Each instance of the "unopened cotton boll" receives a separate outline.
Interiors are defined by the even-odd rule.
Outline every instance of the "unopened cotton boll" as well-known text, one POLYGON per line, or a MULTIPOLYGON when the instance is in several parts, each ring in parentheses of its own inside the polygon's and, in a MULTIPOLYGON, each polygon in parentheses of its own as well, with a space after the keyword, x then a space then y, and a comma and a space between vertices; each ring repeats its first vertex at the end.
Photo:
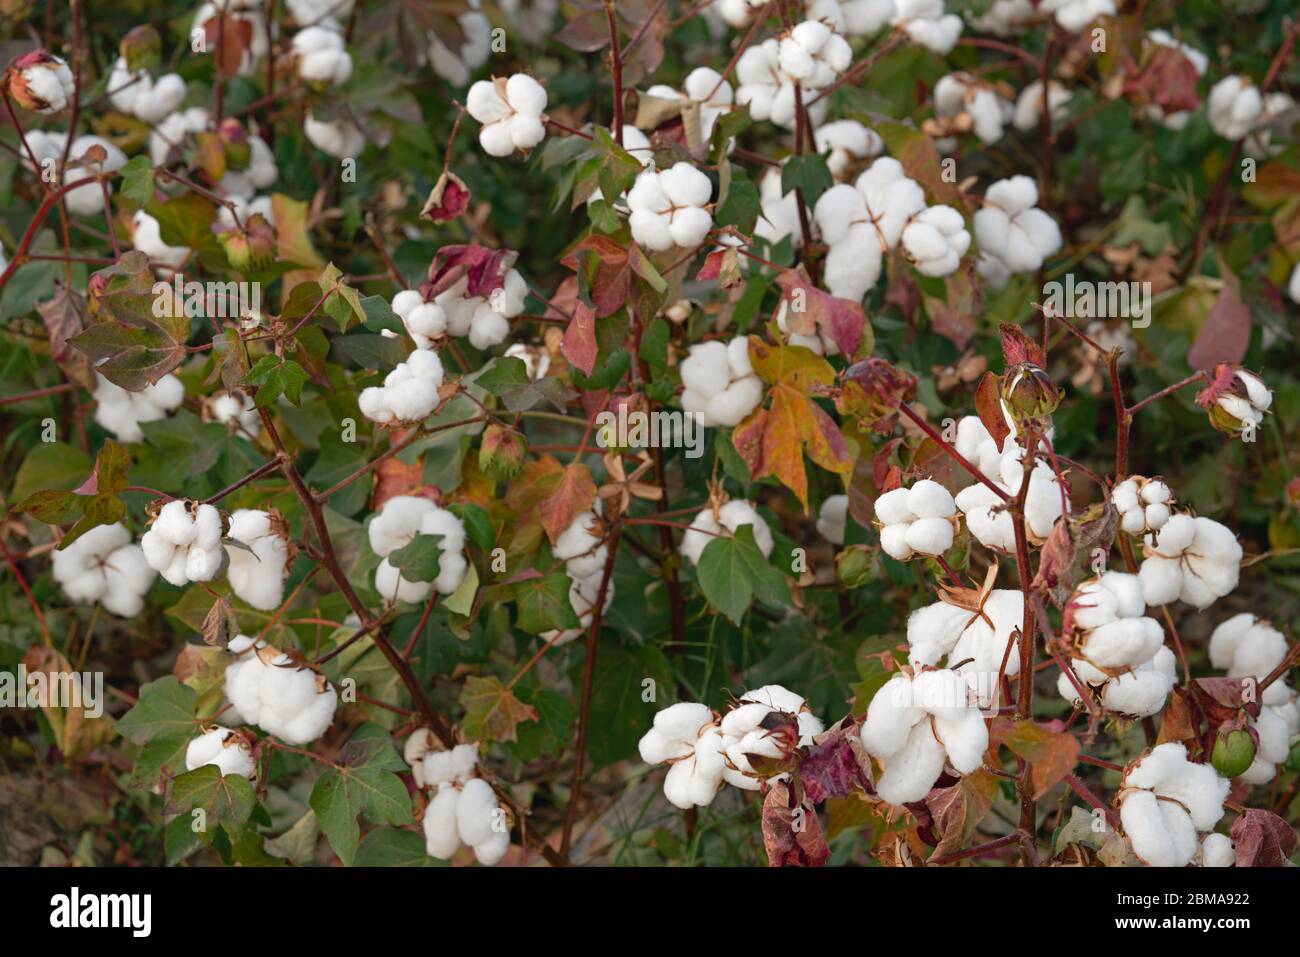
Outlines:
POLYGON ((190 256, 191 250, 187 247, 171 246, 162 241, 160 222, 143 210, 137 210, 133 217, 132 245, 136 249, 145 253, 153 264, 160 265, 172 270, 179 269, 190 256))
POLYGON ((1131 476, 1114 487, 1111 493, 1111 501, 1119 513, 1121 529, 1129 534, 1138 535, 1160 530, 1166 524, 1171 516, 1171 509, 1174 502, 1172 492, 1166 483, 1159 479, 1150 479, 1140 476, 1131 476))
POLYGON ((1035 181, 1022 174, 991 184, 985 196, 985 205, 974 214, 975 236, 985 257, 995 261, 987 267, 981 259, 980 271, 991 283, 1007 274, 1033 272, 1040 268, 1046 258, 1059 251, 1062 242, 1059 226, 1049 215, 1037 207, 1038 191, 1035 181))
POLYGON ((470 88, 466 102, 467 112, 482 124, 478 139, 485 152, 494 157, 508 156, 517 150, 527 152, 540 143, 545 136, 544 112, 547 104, 547 91, 530 75, 519 73, 506 79, 480 80, 470 88))
POLYGON ((683 383, 682 406, 685 411, 696 416, 702 426, 735 426, 745 419, 762 401, 763 387, 761 381, 754 372, 749 358, 747 337, 739 336, 725 344, 716 340, 692 345, 680 368, 683 383))
POLYGON ((186 750, 186 767, 189 772, 208 765, 216 766, 223 776, 230 775, 252 779, 256 778, 256 767, 248 740, 242 735, 224 726, 215 725, 205 729, 201 735, 191 740, 186 750))
POLYGON ((1177 514, 1158 532, 1149 533, 1145 538, 1144 559, 1139 570, 1147 605, 1164 605, 1180 599, 1202 610, 1232 591, 1237 586, 1243 551, 1232 532, 1223 525, 1208 518, 1177 514))
POLYGON ((93 394, 96 404, 94 420, 113 433, 121 442, 140 442, 145 436, 140 424, 162 420, 184 401, 184 386, 174 375, 168 374, 138 392, 130 392, 96 373, 96 389, 93 394))
MULTIPOLYGON (((257 191, 267 189, 278 181, 278 167, 271 149, 260 136, 250 135, 247 140, 250 149, 248 166, 241 170, 227 169, 219 182, 220 189, 232 199, 242 200, 250 204, 248 215, 260 211, 273 226, 275 219, 271 197, 256 197, 257 191)), ((221 207, 217 215, 230 212, 226 207, 221 207)), ((241 218, 245 218, 241 210, 241 218)))
POLYGON ((1208 119, 1214 131, 1230 141, 1244 138, 1256 128, 1264 107, 1263 98, 1258 88, 1246 76, 1234 75, 1223 78, 1213 86, 1207 100, 1208 119))
POLYGON ((884 772, 876 782, 876 792, 885 802, 901 805, 924 799, 941 775, 947 762, 961 775, 980 769, 989 741, 987 728, 979 709, 969 701, 967 682, 952 670, 921 671, 914 678, 902 673, 893 676, 872 698, 860 734, 866 751, 884 762, 884 772))
POLYGON ((904 229, 901 235, 902 248, 921 275, 939 277, 951 274, 959 268, 961 258, 970 246, 971 238, 960 212, 946 205, 930 206, 917 215, 904 229))
MULTIPOLYGON (((1022 131, 1034 130, 1039 126, 1044 106, 1043 83, 1036 79, 1025 87, 1018 98, 1014 109, 1013 123, 1016 128, 1022 131)), ((1052 80, 1048 86, 1047 100, 1052 122, 1056 126, 1066 119, 1068 105, 1074 95, 1065 85, 1052 80)))
POLYGON ((214 506, 185 499, 176 499, 165 503, 152 524, 142 537, 141 546, 146 562, 171 584, 180 587, 192 581, 209 581, 216 577, 222 563, 222 521, 220 513, 214 506))
POLYGON ((954 48, 964 27, 962 19, 954 14, 945 14, 943 0, 895 0, 895 14, 891 23, 902 28, 912 41, 941 55, 946 55, 954 48))
POLYGON ((265 611, 277 608, 282 601, 284 581, 288 572, 289 544, 283 527, 268 511, 242 509, 231 513, 228 538, 244 546, 226 545, 228 564, 227 575, 235 595, 253 607, 265 611))
POLYGON ((485 64, 491 53, 491 25, 486 16, 481 12, 479 0, 469 0, 470 9, 460 14, 458 20, 463 36, 463 42, 454 49, 445 45, 437 34, 432 32, 428 34, 429 42, 428 59, 435 72, 445 80, 455 86, 465 86, 469 81, 472 71, 485 64))
POLYGON ((52 574, 71 600, 81 603, 99 602, 111 613, 120 617, 133 617, 143 609, 143 600, 156 574, 146 561, 141 547, 132 543, 130 533, 122 523, 94 527, 68 545, 52 553, 52 574))
POLYGON ((877 133, 856 120, 846 119, 822 124, 815 129, 814 140, 817 151, 827 155, 827 166, 834 180, 841 181, 855 162, 880 155, 884 148, 883 140, 877 133))
POLYGON ((941 555, 953 545, 956 505, 950 493, 940 484, 928 479, 922 479, 909 488, 897 488, 878 497, 873 505, 880 528, 881 548, 898 561, 909 561, 914 554, 941 555))
POLYGON ((439 390, 443 382, 444 370, 438 354, 433 349, 418 349, 395 367, 386 377, 382 386, 367 387, 359 394, 358 403, 363 414, 371 420, 386 426, 420 422, 432 413, 439 403, 439 390))
POLYGON ((1039 6, 1040 11, 1054 14, 1057 22, 1062 28, 1072 33, 1078 33, 1099 17, 1116 15, 1116 8, 1114 0, 1044 0, 1039 6))
POLYGON ((339 31, 328 26, 308 26, 295 33, 292 42, 292 51, 297 61, 297 72, 299 77, 313 87, 321 89, 344 84, 352 74, 353 64, 343 36, 339 31))
POLYGON ((129 70, 125 59, 119 57, 109 75, 107 85, 110 101, 118 111, 132 115, 151 125, 156 125, 175 112, 182 104, 187 93, 185 81, 177 73, 167 74, 154 80, 146 70, 140 69, 133 73, 129 70))
POLYGON ((849 501, 847 495, 839 494, 826 497, 820 508, 816 524, 818 533, 828 541, 837 546, 844 544, 847 526, 849 501))
POLYGON ((1120 814, 1123 827, 1135 854, 1148 866, 1181 868, 1192 861, 1201 846, 1197 833, 1212 830, 1222 816, 1230 782, 1219 777, 1210 765, 1190 763, 1183 743, 1165 743, 1154 748, 1126 770, 1120 791, 1120 814))
POLYGON ((706 209, 712 194, 712 184, 705 175, 689 163, 679 162, 663 172, 648 169, 639 174, 626 199, 631 212, 629 221, 634 241, 652 251, 663 251, 677 247, 690 249, 700 245, 713 225, 712 214, 706 209))
POLYGON ((366 137, 360 128, 349 119, 343 118, 336 121, 316 120, 308 110, 303 122, 303 132, 307 139, 320 150, 337 159, 356 158, 363 152, 366 144, 366 137))
POLYGON ((1222 382, 1225 365, 1216 368, 1216 382, 1211 386, 1197 395, 1197 403, 1208 408, 1211 424, 1219 431, 1250 440, 1271 408, 1273 400, 1272 390, 1256 375, 1241 368, 1225 367, 1231 371, 1226 384, 1222 382))
POLYGON ((743 500, 734 500, 721 505, 716 516, 711 508, 707 508, 698 513, 685 533, 680 548, 681 554, 696 565, 708 544, 717 537, 734 533, 742 525, 752 526, 755 543, 765 558, 770 554, 774 543, 770 529, 751 503, 743 500))

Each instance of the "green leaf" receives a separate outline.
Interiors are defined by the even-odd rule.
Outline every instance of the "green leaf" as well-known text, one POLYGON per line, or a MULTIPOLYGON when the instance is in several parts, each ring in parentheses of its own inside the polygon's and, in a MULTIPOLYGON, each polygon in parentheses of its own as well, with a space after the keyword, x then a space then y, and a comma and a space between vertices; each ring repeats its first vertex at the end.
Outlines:
POLYGON ((805 204, 810 207, 815 204, 820 195, 833 185, 833 179, 828 168, 825 157, 817 154, 791 156, 782 167, 781 174, 782 196, 801 188, 805 204))
POLYGON ((755 185, 742 170, 733 167, 731 182, 726 198, 717 212, 716 220, 719 225, 732 225, 747 234, 752 233, 761 208, 759 192, 755 185))
POLYGON ((569 599, 570 579, 566 574, 557 572, 548 575, 534 577, 515 583, 512 588, 518 611, 517 627, 531 634, 540 634, 549 630, 576 628, 581 625, 569 599))
POLYGON ((752 525, 741 525, 734 535, 717 537, 706 545, 699 562, 698 573, 702 590, 710 603, 735 623, 739 623, 755 594, 769 604, 789 603, 790 598, 784 576, 768 563, 755 543, 752 525))
POLYGON ((149 156, 140 155, 131 159, 119 170, 122 180, 118 194, 142 207, 147 205, 154 199, 154 171, 149 156))
POLYGON ((393 772, 407 768, 389 738, 371 724, 362 727, 340 753, 339 768, 326 771, 317 781, 309 802, 330 845, 345 865, 352 866, 355 860, 360 832, 358 817, 363 814, 372 823, 400 826, 411 823, 412 815, 410 798, 403 781, 393 772))
POLYGON ((302 387, 308 377, 306 371, 297 363, 272 354, 261 356, 243 380, 245 384, 256 386, 255 405, 260 408, 267 407, 283 394, 292 404, 299 404, 302 387))
POLYGON ((117 731, 129 740, 143 747, 135 762, 134 780, 149 786, 155 783, 160 771, 179 762, 197 729, 195 714, 197 692, 182 684, 178 678, 171 675, 141 686, 138 702, 116 724, 117 731))
POLYGON ((526 365, 521 358, 511 356, 503 356, 495 359, 480 373, 473 379, 473 383, 493 396, 502 397, 510 392, 527 386, 529 382, 526 365))
POLYGON ((464 503, 451 503, 448 508, 463 522, 469 540, 484 551, 491 551, 496 545, 496 536, 493 524, 486 510, 477 505, 464 503))
POLYGON ((474 740, 516 741, 516 725, 526 721, 538 721, 538 712, 522 702, 495 676, 484 677, 471 675, 466 677, 465 684, 459 699, 466 712, 461 724, 467 737, 474 740))
POLYGON ((416 535, 414 539, 404 547, 395 550, 388 556, 390 564, 399 569, 402 578, 414 582, 431 582, 438 577, 443 538, 441 534, 421 534, 416 535))
POLYGON ((187 815, 194 809, 201 809, 206 813, 208 829, 218 823, 242 824, 247 821, 256 803, 256 798, 250 781, 239 775, 223 775, 215 765, 206 765, 175 777, 166 813, 170 815, 187 815))
POLYGON ((18 504, 17 509, 47 524, 54 525, 63 525, 71 523, 80 517, 82 513, 81 497, 69 491, 57 490, 46 490, 33 493, 18 504))
POLYGON ((418 832, 384 827, 372 830, 362 839, 356 855, 355 865, 361 867, 417 867, 442 866, 426 854, 424 837, 418 832))

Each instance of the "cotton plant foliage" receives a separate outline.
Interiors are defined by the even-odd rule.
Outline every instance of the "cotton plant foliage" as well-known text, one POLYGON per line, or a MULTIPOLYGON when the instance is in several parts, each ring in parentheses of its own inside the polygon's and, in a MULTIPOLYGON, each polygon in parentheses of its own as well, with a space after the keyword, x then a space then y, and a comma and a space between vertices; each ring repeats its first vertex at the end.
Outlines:
POLYGON ((1103 0, 752 0, 603 4, 532 0, 405 5, 397 19, 356 0, 163 0, 152 13, 8 3, 0 238, 1 602, 7 665, 105 678, 102 713, 48 704, 6 709, 6 772, 25 780, 74 796, 109 770, 117 788, 47 818, 51 836, 4 849, 18 865, 62 859, 187 867, 434 865, 1287 866, 1297 858, 1300 662, 1290 589, 1300 537, 1297 215, 1300 29, 1277 3, 1137 4, 1103 0))

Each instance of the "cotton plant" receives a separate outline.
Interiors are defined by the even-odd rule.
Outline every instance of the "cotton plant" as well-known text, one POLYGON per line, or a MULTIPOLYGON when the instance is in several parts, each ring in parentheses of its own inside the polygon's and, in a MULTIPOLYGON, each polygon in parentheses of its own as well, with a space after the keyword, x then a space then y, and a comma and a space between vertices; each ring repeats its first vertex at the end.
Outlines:
POLYGON ((884 771, 875 781, 875 793, 889 804, 902 805, 923 800, 949 766, 961 776, 981 769, 990 740, 985 720, 963 677, 950 669, 921 670, 912 675, 900 671, 891 678, 873 696, 860 732, 864 749, 884 764, 884 771))
POLYGON ((697 416, 701 425, 709 427, 738 425, 762 402, 763 384, 754 371, 750 360, 748 337, 738 336, 727 342, 716 340, 692 345, 680 368, 684 390, 681 397, 683 411, 697 416))
POLYGON ((580 622, 577 628, 548 630, 540 635, 543 640, 555 646, 566 644, 586 633, 593 623, 596 606, 600 599, 602 581, 605 585, 603 610, 607 608, 614 598, 614 584, 612 576, 606 582, 605 575, 609 552, 603 537, 603 526, 601 518, 593 509, 580 513, 558 537, 552 550, 554 557, 564 562, 565 572, 571 580, 569 595, 570 606, 580 622))
POLYGON ((291 556, 291 547, 283 519, 276 513, 255 509, 240 509, 231 513, 225 549, 228 561, 227 576, 234 594, 255 609, 269 611, 278 608, 283 599, 284 584, 291 556))
MULTIPOLYGON (((660 99, 688 101, 698 105, 701 140, 705 142, 710 141, 717 120, 731 110, 734 102, 734 92, 730 83, 712 67, 702 66, 694 69, 685 78, 680 92, 667 84, 655 84, 646 89, 646 95, 660 99)), ((627 138, 625 134, 623 146, 627 148, 627 138)))
POLYGON ((190 741, 186 748, 185 757, 186 770, 193 771, 205 766, 215 766, 222 776, 233 776, 256 780, 257 767, 250 741, 246 735, 226 727, 215 724, 203 727, 201 734, 190 741))
POLYGON ((1167 524, 1172 515, 1174 500, 1172 491, 1162 479, 1139 476, 1129 476, 1114 486, 1110 494, 1111 502, 1119 513, 1121 530, 1132 535, 1143 535, 1149 532, 1157 532, 1167 524))
POLYGON ((1235 589, 1238 583, 1243 550, 1232 531, 1220 523, 1202 516, 1179 513, 1173 515, 1159 531, 1147 533, 1144 540, 1143 560, 1139 569, 1146 604, 1154 606, 1171 604, 1179 600, 1203 610, 1235 589))
POLYGON ((977 266, 980 275, 994 288, 1004 288, 1011 275, 1038 271, 1047 258, 1060 250, 1062 241, 1059 227, 1049 214, 1038 208, 1038 187, 1033 179, 1024 175, 1016 175, 992 184, 985 193, 985 205, 974 213, 974 231, 981 253, 977 266))
POLYGON ((721 504, 716 510, 712 507, 699 511, 683 535, 680 552, 693 566, 697 566, 707 546, 718 537, 734 535, 742 525, 751 527, 756 546, 765 558, 771 554, 774 542, 770 528, 751 502, 737 499, 721 504))
POLYGON ((345 84, 352 74, 353 62, 342 33, 335 25, 306 26, 294 34, 291 43, 291 49, 295 61, 298 77, 313 89, 324 90, 345 84))
POLYGON ((449 861, 463 845, 469 846, 480 864, 491 866, 501 861, 510 848, 510 828, 507 810, 499 803, 496 793, 489 782, 477 774, 479 750, 475 744, 460 744, 445 750, 437 748, 431 734, 423 728, 411 734, 403 755, 411 768, 418 787, 431 793, 421 821, 428 856, 449 861))
MULTIPOLYGON (((1286 638, 1267 621, 1250 612, 1243 612, 1221 622, 1211 634, 1209 648, 1210 664, 1233 678, 1262 680, 1284 661, 1289 650, 1286 638)), ((1258 740, 1254 759, 1240 777, 1248 784, 1261 785, 1269 783, 1276 774, 1277 766, 1287 761, 1292 740, 1300 731, 1300 707, 1295 693, 1281 680, 1276 680, 1262 691, 1259 716, 1249 720, 1258 740)))
POLYGON ((121 522, 93 527, 52 554, 52 575, 70 600, 79 603, 98 603, 115 616, 132 619, 143 610, 145 597, 156 576, 156 571, 147 563, 142 548, 133 542, 131 533, 121 522))
POLYGON ((1182 867, 1192 862, 1201 846, 1199 834, 1211 831, 1222 817, 1230 783, 1219 776, 1210 765, 1190 762, 1184 744, 1171 742, 1158 745, 1126 769, 1120 788, 1120 819, 1134 854, 1146 865, 1156 867, 1182 867))
POLYGON ((481 124, 479 142, 485 153, 495 157, 504 157, 516 152, 528 153, 545 138, 547 95, 545 88, 532 77, 522 72, 509 77, 478 81, 471 86, 466 99, 466 111, 481 124))
POLYGON ((230 705, 223 715, 227 720, 253 725, 293 746, 304 745, 322 736, 332 723, 338 702, 338 692, 325 677, 295 661, 291 656, 259 639, 239 634, 226 647, 234 658, 226 667, 224 678, 224 694, 230 705))
POLYGON ((1196 402, 1208 411, 1211 425, 1221 432, 1248 440, 1253 439, 1273 404, 1273 393, 1260 377, 1244 369, 1228 364, 1216 366, 1211 384, 1197 394, 1196 402))
POLYGON ((383 426, 390 427, 408 423, 417 423, 428 417, 439 404, 444 371, 441 361, 436 351, 431 349, 416 349, 386 375, 383 385, 366 387, 358 396, 358 406, 365 417, 383 426))
POLYGON ((629 222, 633 240, 648 250, 660 252, 672 249, 694 249, 703 243, 707 234, 713 227, 713 217, 708 207, 712 194, 712 185, 708 177, 688 162, 681 161, 664 170, 646 169, 638 175, 627 195, 627 204, 630 211, 629 222))
POLYGON ((955 532, 959 525, 956 505, 952 496, 945 487, 929 479, 921 479, 908 488, 899 487, 880 495, 873 505, 879 525, 881 548, 891 557, 899 561, 908 561, 916 555, 941 556, 952 547, 955 532))
POLYGON ((958 15, 945 13, 943 0, 895 0, 895 13, 891 22, 905 33, 911 41, 940 55, 948 55, 956 45, 965 25, 958 15))
POLYGON ((173 499, 162 506, 140 543, 146 563, 172 585, 182 587, 190 582, 212 581, 220 572, 223 561, 221 541, 224 531, 221 513, 214 505, 186 499, 173 499))
POLYGON ((92 395, 96 403, 94 421, 112 433, 122 442, 143 442, 144 433, 140 425, 162 420, 182 405, 185 394, 184 385, 172 374, 164 375, 156 382, 136 392, 128 391, 96 372, 96 388, 92 395))

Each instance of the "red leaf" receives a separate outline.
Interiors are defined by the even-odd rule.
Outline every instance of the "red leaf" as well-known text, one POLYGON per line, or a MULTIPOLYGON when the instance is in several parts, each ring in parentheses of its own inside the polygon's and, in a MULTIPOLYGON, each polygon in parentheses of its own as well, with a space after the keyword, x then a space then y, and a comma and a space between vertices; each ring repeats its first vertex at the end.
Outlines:
POLYGON ((830 855, 816 812, 801 805, 791 806, 791 794, 784 782, 775 782, 767 793, 762 812, 762 832, 770 866, 821 866, 830 855))
POLYGON ((1007 368, 1027 362, 1042 367, 1046 366, 1046 359, 1042 346, 1026 334, 1020 327, 1003 322, 999 327, 1005 364, 1007 368))
POLYGON ((1002 411, 1000 396, 999 377, 990 372, 986 372, 977 388, 975 399, 977 413, 982 423, 1000 448, 1010 431, 1002 411))
POLYGON ((453 286, 463 277, 467 277, 466 296, 489 296, 504 285, 504 276, 513 264, 518 254, 508 250, 493 250, 477 245, 450 245, 439 249, 430 265, 428 273, 429 281, 420 285, 420 290, 426 301, 453 286))
POLYGON ((1268 811, 1248 808, 1231 827, 1230 834, 1236 853, 1236 867, 1284 867, 1297 847, 1296 832, 1284 820, 1268 811))
POLYGON ((564 336, 562 350, 567 360, 586 375, 590 376, 593 371, 598 351, 595 328, 595 314, 591 307, 579 302, 574 305, 572 318, 567 325, 564 336))
POLYGON ((783 271, 777 278, 783 294, 777 310, 785 306, 791 329, 802 334, 811 334, 814 326, 836 343, 843 355, 851 357, 855 354, 861 341, 866 318, 860 303, 833 296, 817 288, 800 265, 799 269, 783 271))
POLYGON ((856 736, 856 728, 850 728, 848 732, 836 732, 833 737, 809 748, 807 755, 799 764, 798 777, 804 789, 805 799, 809 804, 816 805, 831 797, 845 797, 860 789, 865 790, 869 780, 849 735, 856 736))
POLYGON ((552 493, 539 503, 540 520, 553 544, 579 514, 593 506, 597 492, 590 470, 585 464, 575 463, 566 467, 552 493))
POLYGON ((1188 354, 1187 363, 1194 369, 1205 369, 1220 363, 1240 363, 1245 356, 1249 344, 1251 329, 1251 314, 1248 306, 1241 300, 1235 278, 1223 285, 1188 354))
POLYGON ((1131 60, 1127 63, 1123 92, 1140 103, 1157 105, 1167 112, 1174 112, 1194 110, 1200 101, 1197 91, 1199 76, 1193 63, 1180 51, 1157 43, 1145 66, 1139 71, 1131 60))

